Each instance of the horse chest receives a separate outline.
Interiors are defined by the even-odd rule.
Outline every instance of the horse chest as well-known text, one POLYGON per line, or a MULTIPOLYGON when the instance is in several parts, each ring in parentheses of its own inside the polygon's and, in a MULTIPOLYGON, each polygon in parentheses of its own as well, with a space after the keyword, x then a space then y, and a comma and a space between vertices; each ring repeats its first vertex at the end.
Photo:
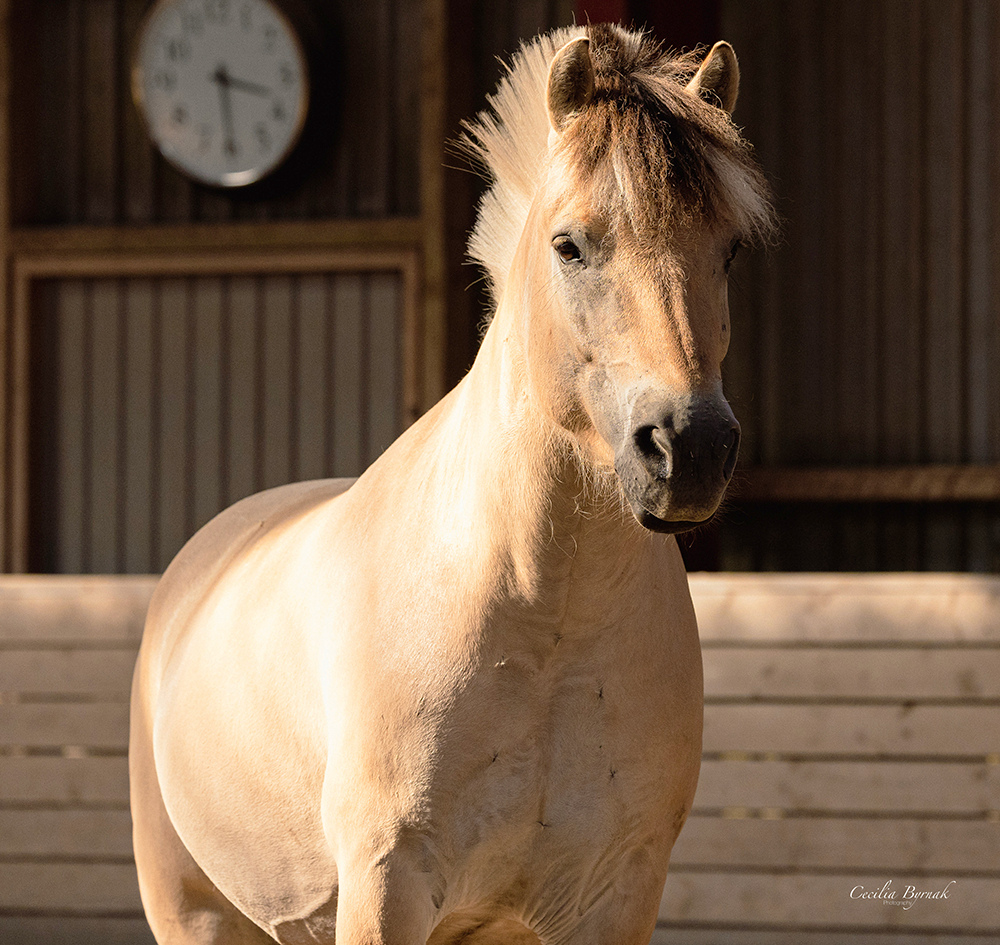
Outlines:
POLYGON ((501 849, 506 859, 518 848, 521 862, 566 855, 573 862, 588 862, 588 854, 656 829, 693 788, 690 778, 697 765, 697 749, 689 738, 692 722, 700 723, 700 693, 675 676, 676 667, 657 653, 640 671, 632 660, 606 652, 571 654, 572 643, 564 643, 566 655, 540 664, 536 654, 503 653, 485 663, 478 678, 455 704, 441 749, 436 780, 448 801, 436 829, 448 835, 448 847, 474 858, 477 850, 501 849))

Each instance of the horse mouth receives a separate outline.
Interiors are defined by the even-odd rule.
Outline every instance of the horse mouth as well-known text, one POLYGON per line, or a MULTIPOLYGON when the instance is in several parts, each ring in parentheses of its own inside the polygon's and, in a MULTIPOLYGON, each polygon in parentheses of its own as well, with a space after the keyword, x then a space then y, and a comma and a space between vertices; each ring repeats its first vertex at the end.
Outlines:
POLYGON ((678 520, 666 520, 643 508, 639 509, 633 508, 633 513, 640 525, 653 532, 664 534, 677 534, 703 526, 710 522, 715 517, 715 511, 704 519, 696 521, 678 520))

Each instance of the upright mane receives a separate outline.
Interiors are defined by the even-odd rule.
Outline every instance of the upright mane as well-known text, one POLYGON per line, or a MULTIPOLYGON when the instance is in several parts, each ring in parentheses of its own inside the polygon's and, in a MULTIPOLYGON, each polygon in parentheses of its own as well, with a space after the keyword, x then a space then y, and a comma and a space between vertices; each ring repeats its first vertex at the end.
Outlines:
POLYGON ((556 52, 571 39, 587 35, 594 67, 595 89, 592 103, 564 133, 564 143, 573 158, 581 184, 597 184, 609 210, 624 215, 640 239, 683 217, 728 221, 745 241, 767 238, 774 230, 775 222, 768 185, 753 158, 751 149, 726 112, 684 89, 700 63, 700 53, 670 54, 648 36, 608 24, 557 29, 521 46, 487 109, 466 126, 465 146, 485 168, 492 182, 480 204, 477 221, 469 242, 469 256, 485 268, 495 301, 499 300, 541 176, 550 138, 546 90, 549 65, 556 52))

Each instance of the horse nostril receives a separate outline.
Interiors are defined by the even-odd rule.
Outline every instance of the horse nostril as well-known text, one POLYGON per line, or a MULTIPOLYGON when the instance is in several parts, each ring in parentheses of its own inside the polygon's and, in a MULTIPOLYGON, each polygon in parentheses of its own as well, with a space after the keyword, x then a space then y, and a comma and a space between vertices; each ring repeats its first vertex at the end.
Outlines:
POLYGON ((639 453, 648 458, 654 458, 658 457, 663 453, 663 449, 658 440, 657 436, 658 430, 655 426, 647 425, 637 429, 634 434, 634 444, 639 453))

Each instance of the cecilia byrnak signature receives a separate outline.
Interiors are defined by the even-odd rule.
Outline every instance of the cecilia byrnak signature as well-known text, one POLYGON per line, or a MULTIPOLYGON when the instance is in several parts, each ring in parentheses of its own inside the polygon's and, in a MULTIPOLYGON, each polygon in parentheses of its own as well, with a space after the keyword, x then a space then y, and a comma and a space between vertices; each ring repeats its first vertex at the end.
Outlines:
POLYGON ((907 885, 901 890, 893 887, 892 880, 888 880, 881 886, 870 886, 858 885, 854 886, 850 893, 850 898, 854 900, 878 900, 884 904, 897 906, 907 911, 917 902, 921 900, 935 900, 948 899, 951 891, 958 881, 951 881, 941 888, 935 889, 920 889, 912 885, 907 885))

